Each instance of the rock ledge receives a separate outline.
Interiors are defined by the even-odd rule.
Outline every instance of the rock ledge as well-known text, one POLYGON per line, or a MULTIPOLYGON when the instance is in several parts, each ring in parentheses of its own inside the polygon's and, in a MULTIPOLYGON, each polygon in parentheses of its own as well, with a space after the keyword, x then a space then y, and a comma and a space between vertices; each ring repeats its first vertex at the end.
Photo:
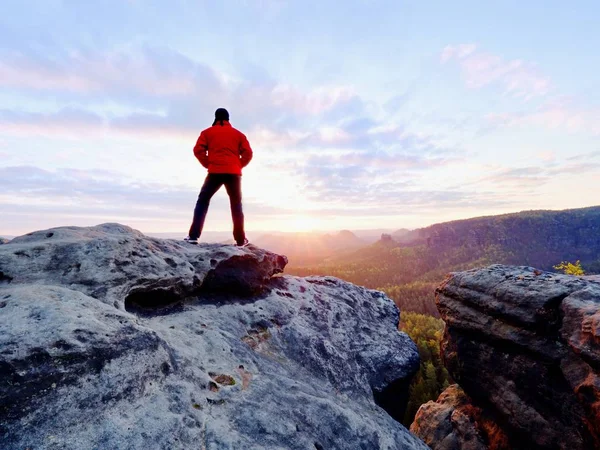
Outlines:
MULTIPOLYGON (((534 449, 581 449, 600 448, 600 283, 588 279, 544 272, 528 267, 514 267, 495 265, 484 269, 452 274, 437 290, 437 306, 446 324, 442 347, 444 361, 449 373, 470 398, 474 406, 484 411, 504 432, 510 441, 505 447, 488 439, 489 448, 534 449)), ((425 429, 427 422, 438 420, 429 412, 438 409, 431 402, 421 408, 413 425, 414 430, 425 429)), ((438 439, 429 443, 433 449, 444 448, 438 439)), ((457 430, 448 428, 447 437, 457 430)), ((445 404, 441 396, 437 404, 445 404)))
POLYGON ((416 347, 404 333, 397 332, 398 309, 383 293, 361 288, 331 277, 300 278, 281 275, 287 258, 251 246, 243 249, 222 244, 192 246, 172 240, 153 239, 117 223, 88 228, 65 227, 31 233, 0 246, 0 449, 74 449, 87 448, 170 449, 206 448, 211 449, 345 449, 350 448, 419 449, 428 448, 375 403, 375 399, 393 415, 402 407, 408 384, 419 363, 416 347))

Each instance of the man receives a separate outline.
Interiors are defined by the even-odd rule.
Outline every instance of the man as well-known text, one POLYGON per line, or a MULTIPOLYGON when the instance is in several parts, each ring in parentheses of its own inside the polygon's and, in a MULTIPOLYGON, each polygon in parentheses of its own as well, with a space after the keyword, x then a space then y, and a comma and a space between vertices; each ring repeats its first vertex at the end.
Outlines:
POLYGON ((245 246, 249 243, 245 236, 244 225, 244 218, 242 206, 241 181, 242 168, 248 165, 252 158, 253 152, 245 135, 230 125, 228 111, 222 107, 215 111, 215 119, 211 127, 202 131, 194 148, 194 154, 201 164, 208 169, 208 174, 200 191, 194 212, 193 220, 188 237, 184 240, 192 244, 197 244, 203 228, 210 201, 214 194, 224 185, 229 196, 233 225, 233 235, 237 246, 245 246))

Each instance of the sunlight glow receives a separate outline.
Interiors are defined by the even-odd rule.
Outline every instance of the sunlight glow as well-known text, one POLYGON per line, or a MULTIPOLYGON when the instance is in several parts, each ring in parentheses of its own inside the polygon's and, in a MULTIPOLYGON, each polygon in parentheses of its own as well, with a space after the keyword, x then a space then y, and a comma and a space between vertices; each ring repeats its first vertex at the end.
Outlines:
POLYGON ((288 231, 304 232, 317 230, 319 223, 317 219, 312 217, 303 215, 293 217, 290 221, 290 225, 291 229, 288 231))

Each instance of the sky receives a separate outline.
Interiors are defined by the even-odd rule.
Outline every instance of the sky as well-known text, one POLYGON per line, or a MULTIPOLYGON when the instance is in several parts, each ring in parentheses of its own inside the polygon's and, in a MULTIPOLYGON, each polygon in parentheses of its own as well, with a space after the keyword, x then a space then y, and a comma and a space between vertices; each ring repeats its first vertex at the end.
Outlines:
MULTIPOLYGON (((246 229, 289 231, 418 227, 449 220, 533 209, 567 209, 600 204, 600 26, 600 4, 596 1, 524 1, 314 0, 104 0, 90 3, 77 0, 4 0, 0 20, 0 235, 16 235, 48 227, 119 222, 147 232, 182 232, 188 229, 194 205, 206 171, 193 156, 192 148, 200 132, 211 124, 216 107, 228 108, 232 125, 246 134, 256 156, 242 174, 246 229)), ((224 188, 213 197, 206 224, 206 230, 231 230, 229 206, 224 188)))

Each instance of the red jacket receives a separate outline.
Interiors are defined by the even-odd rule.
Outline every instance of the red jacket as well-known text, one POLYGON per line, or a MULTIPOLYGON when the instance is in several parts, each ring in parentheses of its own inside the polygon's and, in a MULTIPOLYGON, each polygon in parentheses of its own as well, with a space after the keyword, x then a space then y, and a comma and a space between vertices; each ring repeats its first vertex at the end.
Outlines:
POLYGON ((214 174, 232 174, 241 175, 242 168, 246 166, 252 158, 253 153, 249 143, 245 135, 236 129, 232 127, 228 121, 223 121, 223 125, 217 124, 210 127, 202 131, 194 148, 194 154, 201 164, 208 169, 208 172, 214 174))

